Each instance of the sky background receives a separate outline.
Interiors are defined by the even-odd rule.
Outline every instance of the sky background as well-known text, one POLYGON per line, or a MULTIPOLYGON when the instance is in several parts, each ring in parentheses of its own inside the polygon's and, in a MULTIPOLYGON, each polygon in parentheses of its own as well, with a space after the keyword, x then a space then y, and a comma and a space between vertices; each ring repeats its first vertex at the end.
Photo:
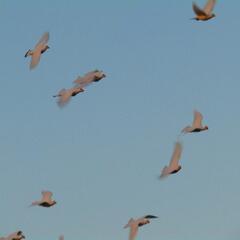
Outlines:
MULTIPOLYGON (((240 132, 239 91, 239 63, 240 47, 239 16, 240 0, 219 1, 214 11, 217 17, 207 22, 197 22, 188 20, 194 16, 190 0, 123 0, 119 1, 107 0, 43 0, 39 1, 25 0, 0 0, 0 22, 1 36, 0 73, 1 77, 0 100, 1 117, 0 134, 1 163, 0 172, 0 237, 21 229, 29 240, 56 240, 63 233, 66 239, 103 240, 128 240, 128 230, 122 228, 131 217, 137 218, 147 214, 158 215, 158 219, 139 229, 138 240, 227 240, 236 240, 240 238, 239 218, 240 210, 240 182, 239 136, 240 132), (162 168, 169 162, 174 144, 181 129, 192 122, 194 108, 204 114, 204 124, 209 125, 209 131, 198 134, 187 135, 183 138, 182 171, 162 181, 157 180, 162 168), (84 93, 77 95, 65 108, 60 109, 52 96, 63 88, 69 88, 76 77, 95 69, 103 70, 108 75, 105 79, 88 87, 84 93), (28 48, 33 48, 45 31, 50 31, 49 50, 42 55, 40 63, 35 70, 29 71, 29 59, 23 57, 28 48), (51 190, 58 205, 48 209, 38 207, 28 208, 32 201, 40 199, 42 190, 51 190)), ((199 6, 204 6, 205 0, 198 0, 199 6)))

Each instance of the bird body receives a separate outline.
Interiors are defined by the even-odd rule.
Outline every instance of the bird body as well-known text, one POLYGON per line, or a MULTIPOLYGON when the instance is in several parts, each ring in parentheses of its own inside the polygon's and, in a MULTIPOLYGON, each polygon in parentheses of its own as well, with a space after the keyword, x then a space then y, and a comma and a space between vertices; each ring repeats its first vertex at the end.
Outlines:
POLYGON ((53 96, 54 97, 59 97, 58 100, 57 104, 58 102, 59 107, 63 107, 64 106, 70 101, 71 97, 73 97, 80 93, 86 91, 81 87, 75 86, 75 87, 68 89, 64 89, 60 90, 58 94, 53 96))
POLYGON ((199 8, 196 3, 193 2, 192 8, 193 6, 193 11, 195 12, 196 16, 196 17, 192 18, 198 21, 200 20, 202 21, 206 21, 210 19, 215 17, 215 14, 212 12, 216 3, 216 0, 208 0, 208 1, 203 9, 199 8))
POLYGON ((142 226, 150 223, 150 220, 148 219, 157 218, 159 217, 152 215, 147 215, 145 216, 135 220, 132 217, 128 222, 124 227, 124 228, 128 228, 128 227, 130 228, 129 239, 130 240, 134 240, 136 236, 138 231, 138 227, 141 227, 142 226))
POLYGON ((18 240, 25 239, 25 237, 22 232, 23 231, 19 231, 12 233, 6 237, 1 237, 0 240, 18 240))
POLYGON ((42 54, 49 49, 49 45, 48 47, 47 43, 49 39, 49 33, 47 32, 43 34, 43 35, 33 50, 30 49, 26 52, 25 57, 31 56, 30 69, 31 69, 35 68, 38 64, 40 60, 41 54, 42 54))
POLYGON ((181 132, 184 133, 194 133, 208 130, 208 126, 203 126, 202 123, 203 118, 202 114, 198 111, 195 110, 194 113, 194 117, 193 121, 192 126, 187 126, 183 129, 182 130, 181 132))
POLYGON ((161 173, 160 177, 161 179, 168 176, 168 175, 173 174, 174 174, 180 171, 182 167, 179 165, 179 161, 181 157, 182 151, 182 144, 180 142, 176 142, 174 148, 174 149, 169 165, 164 167, 161 173))
POLYGON ((93 82, 97 82, 101 80, 103 78, 107 76, 103 73, 104 72, 98 70, 93 70, 95 71, 91 71, 85 74, 83 77, 80 76, 73 82, 79 86, 84 87, 92 83, 93 82))
POLYGON ((52 192, 48 191, 42 191, 42 199, 40 201, 36 201, 31 204, 31 206, 35 206, 50 207, 56 204, 56 201, 52 200, 52 194, 53 196, 52 192))

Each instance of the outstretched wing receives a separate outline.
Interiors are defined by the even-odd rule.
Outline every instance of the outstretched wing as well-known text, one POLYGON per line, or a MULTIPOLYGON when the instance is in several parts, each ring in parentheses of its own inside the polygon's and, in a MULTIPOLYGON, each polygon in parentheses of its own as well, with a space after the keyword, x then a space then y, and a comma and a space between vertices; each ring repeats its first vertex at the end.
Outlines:
POLYGON ((169 168, 172 169, 177 169, 179 165, 179 163, 178 165, 181 156, 182 150, 182 144, 180 142, 176 142, 175 145, 171 160, 170 161, 169 168))
POLYGON ((135 240, 138 230, 138 225, 136 224, 132 224, 130 227, 129 240, 135 240))
POLYGON ((78 77, 74 82, 76 84, 81 87, 84 87, 90 84, 94 81, 95 77, 95 71, 91 71, 93 72, 89 72, 82 77, 78 77))
POLYGON ((202 128, 202 121, 203 117, 201 113, 195 110, 194 113, 194 117, 192 125, 193 128, 202 128))
POLYGON ((152 215, 147 215, 143 217, 149 219, 157 218, 159 217, 152 215))
POLYGON ((203 9, 206 14, 209 15, 211 14, 213 10, 216 3, 216 0, 208 0, 208 1, 205 6, 204 9, 203 9))
POLYGON ((72 92, 71 89, 64 89, 60 90, 60 91, 58 95, 59 95, 58 103, 59 107, 64 107, 70 100, 72 96, 72 92))
POLYGON ((206 16, 206 13, 203 11, 205 10, 203 10, 197 6, 195 2, 193 2, 193 6, 192 4, 193 10, 197 16, 206 16))
POLYGON ((36 49, 39 45, 43 45, 47 44, 47 43, 49 39, 49 32, 45 32, 38 42, 35 47, 36 49))
POLYGON ((36 67, 38 64, 40 60, 41 55, 41 51, 34 51, 32 57, 31 55, 30 70, 36 67))
POLYGON ((53 194, 51 193, 53 192, 47 191, 42 191, 42 201, 47 201, 51 200, 53 194))

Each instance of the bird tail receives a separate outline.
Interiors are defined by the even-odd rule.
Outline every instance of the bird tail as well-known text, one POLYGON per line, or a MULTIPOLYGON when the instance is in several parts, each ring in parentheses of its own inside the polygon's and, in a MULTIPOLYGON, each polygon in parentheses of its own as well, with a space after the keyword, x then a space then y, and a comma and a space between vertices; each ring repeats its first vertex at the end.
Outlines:
POLYGON ((168 168, 169 167, 165 166, 162 171, 160 177, 159 177, 161 180, 168 176, 169 172, 168 174, 168 168))
POLYGON ((30 205, 28 206, 31 207, 36 206, 40 203, 37 201, 35 202, 34 202, 30 205))

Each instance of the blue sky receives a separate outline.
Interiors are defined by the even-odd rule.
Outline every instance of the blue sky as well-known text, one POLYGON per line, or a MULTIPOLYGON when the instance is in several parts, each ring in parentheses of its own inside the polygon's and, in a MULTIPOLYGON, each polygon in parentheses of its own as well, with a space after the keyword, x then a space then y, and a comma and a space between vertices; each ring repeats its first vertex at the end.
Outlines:
MULTIPOLYGON (((240 191, 238 187, 240 163, 238 158, 240 114, 238 110, 239 94, 239 45, 240 39, 238 10, 240 6, 240 1, 219 1, 215 9, 216 18, 207 22, 197 22, 188 20, 194 16, 191 7, 192 1, 164 0, 159 1, 133 0, 112 1, 82 0, 60 1, 0 0, 1 52, 0 56, 2 85, 0 91, 1 117, 0 145, 1 149, 0 186, 1 192, 1 222, 0 231, 1 237, 21 228, 28 239, 57 239, 60 234, 65 234, 65 239, 106 240, 120 240, 128 238, 128 231, 123 229, 130 217, 138 217, 148 214, 158 215, 159 219, 140 229, 137 239, 192 240, 239 240, 240 191), (169 161, 176 138, 181 129, 192 122, 192 112, 196 108, 204 114, 204 124, 209 125, 209 131, 194 135, 188 135, 183 140, 182 171, 161 182, 157 178, 161 170, 169 161), (85 92, 75 97, 66 108, 60 110, 52 96, 64 87, 69 88, 76 77, 97 68, 104 71, 108 77, 88 87, 85 92), (25 51, 34 46, 45 31, 50 31, 49 50, 43 55, 37 68, 29 72, 29 59, 24 58, 25 51), (52 191, 58 204, 51 209, 28 208, 29 203, 40 198, 40 192, 46 189, 52 191)), ((205 5, 205 1, 198 0, 199 6, 205 5)))

